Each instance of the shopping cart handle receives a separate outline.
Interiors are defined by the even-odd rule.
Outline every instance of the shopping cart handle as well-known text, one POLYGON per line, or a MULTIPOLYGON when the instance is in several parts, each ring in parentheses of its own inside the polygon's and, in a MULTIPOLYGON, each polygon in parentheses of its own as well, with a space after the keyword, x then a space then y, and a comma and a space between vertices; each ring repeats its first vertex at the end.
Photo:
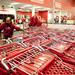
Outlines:
POLYGON ((7 71, 8 69, 9 71, 9 68, 4 61, 5 61, 6 58, 3 58, 1 62, 7 71))
POLYGON ((11 39, 9 38, 6 40, 4 40, 8 43, 12 43, 11 39))

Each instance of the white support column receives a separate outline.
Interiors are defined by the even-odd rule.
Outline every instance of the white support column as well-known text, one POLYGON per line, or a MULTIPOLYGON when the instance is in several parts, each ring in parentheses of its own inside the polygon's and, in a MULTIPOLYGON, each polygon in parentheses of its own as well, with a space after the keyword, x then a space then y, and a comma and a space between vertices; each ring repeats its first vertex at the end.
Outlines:
POLYGON ((71 15, 69 17, 71 18, 72 15, 70 11, 69 15, 71 15))
POLYGON ((32 16, 36 15, 35 14, 35 8, 32 8, 32 16))
POLYGON ((52 13, 53 17, 52 15, 53 22, 54 24, 54 20, 55 12, 55 0, 53 0, 53 6, 52 13))
POLYGON ((61 9, 59 12, 59 25, 61 22, 61 9))
POLYGON ((48 10, 48 22, 47 20, 48 24, 50 20, 50 15, 48 10))

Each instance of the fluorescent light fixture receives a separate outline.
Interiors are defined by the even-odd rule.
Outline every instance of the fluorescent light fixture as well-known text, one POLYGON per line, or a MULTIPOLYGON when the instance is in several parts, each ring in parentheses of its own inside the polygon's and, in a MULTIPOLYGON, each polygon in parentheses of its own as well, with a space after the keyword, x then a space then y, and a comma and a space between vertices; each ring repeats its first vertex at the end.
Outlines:
POLYGON ((12 5, 16 5, 21 3, 16 2, 13 2, 13 3, 10 4, 12 5))
POLYGON ((31 7, 34 5, 32 5, 26 4, 28 5, 25 5, 19 8, 31 7))
POLYGON ((40 6, 32 6, 35 8, 43 8, 40 6))

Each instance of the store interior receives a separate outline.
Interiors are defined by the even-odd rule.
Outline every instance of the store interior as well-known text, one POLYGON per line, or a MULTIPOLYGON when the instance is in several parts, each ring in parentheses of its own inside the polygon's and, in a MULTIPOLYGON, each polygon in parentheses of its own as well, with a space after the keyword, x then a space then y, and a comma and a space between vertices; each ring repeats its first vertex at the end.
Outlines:
POLYGON ((0 0, 0 75, 75 75, 75 0, 0 0))

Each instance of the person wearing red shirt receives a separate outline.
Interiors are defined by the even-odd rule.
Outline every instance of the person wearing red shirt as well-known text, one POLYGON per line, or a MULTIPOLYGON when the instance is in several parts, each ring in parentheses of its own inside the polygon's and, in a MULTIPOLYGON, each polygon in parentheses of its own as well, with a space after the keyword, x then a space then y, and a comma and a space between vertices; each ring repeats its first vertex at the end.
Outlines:
POLYGON ((22 22, 23 24, 26 20, 23 16, 22 18, 22 22))
POLYGON ((30 18, 30 21, 29 26, 41 26, 42 24, 42 23, 39 19, 37 15, 33 16, 30 18))
POLYGON ((9 17, 7 17, 5 22, 4 23, 0 25, 0 31, 4 30, 3 31, 3 34, 5 39, 11 38, 13 34, 14 29, 18 30, 16 31, 22 30, 20 28, 16 26, 11 22, 11 18, 9 17))
POLYGON ((19 18, 17 16, 16 21, 17 25, 19 22, 19 18))

